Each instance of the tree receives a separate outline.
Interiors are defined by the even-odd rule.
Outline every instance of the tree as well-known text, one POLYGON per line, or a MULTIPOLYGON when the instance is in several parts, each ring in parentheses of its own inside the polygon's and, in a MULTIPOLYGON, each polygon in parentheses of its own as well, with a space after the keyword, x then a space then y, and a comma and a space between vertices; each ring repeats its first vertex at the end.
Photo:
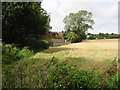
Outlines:
POLYGON ((62 31, 62 32, 64 35, 64 39, 67 39, 68 31, 62 31))
POLYGON ((50 27, 49 23, 50 21, 50 17, 47 13, 42 7, 41 9, 41 2, 37 3, 39 2, 3 2, 2 5, 2 24, 3 38, 3 42, 6 43, 10 44, 13 43, 17 44, 21 46, 30 46, 30 42, 31 42, 39 38, 48 31, 50 27))
POLYGON ((92 13, 85 10, 82 10, 76 13, 71 13, 67 16, 65 17, 63 21, 65 24, 65 30, 68 32, 73 32, 78 35, 79 39, 79 41, 81 41, 86 38, 86 31, 89 29, 93 29, 92 26, 94 24, 94 20, 92 20, 92 13))

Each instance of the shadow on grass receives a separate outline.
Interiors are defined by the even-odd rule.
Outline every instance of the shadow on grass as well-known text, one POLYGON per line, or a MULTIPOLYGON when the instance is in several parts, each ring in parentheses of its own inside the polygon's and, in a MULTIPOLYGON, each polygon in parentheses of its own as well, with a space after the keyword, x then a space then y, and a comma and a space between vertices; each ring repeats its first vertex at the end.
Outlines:
POLYGON ((63 51, 75 50, 75 48, 65 48, 59 47, 61 48, 57 47, 53 47, 48 49, 42 52, 45 53, 53 53, 63 51))

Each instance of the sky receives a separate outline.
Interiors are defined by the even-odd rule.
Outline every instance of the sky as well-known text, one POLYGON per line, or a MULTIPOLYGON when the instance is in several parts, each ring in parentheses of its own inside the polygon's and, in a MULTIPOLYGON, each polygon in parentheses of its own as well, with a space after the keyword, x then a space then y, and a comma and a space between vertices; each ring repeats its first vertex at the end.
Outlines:
POLYGON ((118 33, 118 1, 120 0, 43 0, 42 4, 42 8, 44 8, 50 16, 51 20, 50 24, 52 27, 51 31, 59 32, 64 31, 66 30, 64 28, 65 24, 63 23, 63 19, 66 18, 64 17, 70 14, 71 13, 76 13, 81 10, 87 10, 88 12, 92 12, 93 16, 93 19, 95 23, 93 26, 93 29, 95 30, 88 30, 89 33, 101 33, 99 32, 104 33, 118 33))

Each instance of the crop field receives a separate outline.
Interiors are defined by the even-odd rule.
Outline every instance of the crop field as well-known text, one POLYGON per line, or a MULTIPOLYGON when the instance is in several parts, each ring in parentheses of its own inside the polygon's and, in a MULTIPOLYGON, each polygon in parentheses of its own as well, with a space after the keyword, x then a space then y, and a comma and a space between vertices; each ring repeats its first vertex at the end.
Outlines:
POLYGON ((86 40, 80 43, 75 43, 61 46, 51 47, 43 52, 40 52, 35 55, 34 58, 38 58, 40 57, 42 59, 46 60, 46 59, 48 60, 52 58, 53 57, 57 58, 58 59, 60 60, 58 61, 69 61, 67 62, 71 64, 78 65, 76 66, 80 69, 94 69, 94 68, 101 72, 105 72, 103 71, 106 70, 109 66, 110 62, 116 59, 117 61, 118 55, 118 39, 103 39, 101 40, 86 40))
MULTIPOLYGON (((116 62, 118 59, 118 40, 116 39, 106 39, 101 40, 86 40, 82 42, 78 43, 73 43, 65 45, 52 47, 43 51, 43 52, 34 53, 25 48, 24 48, 20 51, 19 49, 19 53, 17 57, 18 59, 20 55, 21 56, 24 57, 31 54, 31 56, 26 58, 23 58, 8 65, 3 64, 2 69, 2 73, 3 79, 2 77, 3 83, 3 87, 18 87, 22 88, 27 87, 34 88, 34 87, 38 88, 55 87, 55 88, 60 87, 61 83, 64 88, 69 87, 68 84, 72 82, 73 82, 72 86, 73 88, 74 84, 79 83, 81 88, 82 87, 110 87, 112 88, 117 87, 117 79, 115 75, 116 75, 117 71, 116 66, 116 62), (76 80, 75 81, 75 82, 72 81, 76 80), (91 85, 93 86, 88 86, 91 85)), ((14 59, 14 51, 18 48, 13 48, 13 51, 11 51, 12 59, 14 59)), ((4 60, 10 60, 5 57, 6 53, 4 56, 4 60)), ((8 48, 3 50, 9 50, 10 45, 8 45, 8 48)), ((8 57, 8 52, 7 55, 8 57)))

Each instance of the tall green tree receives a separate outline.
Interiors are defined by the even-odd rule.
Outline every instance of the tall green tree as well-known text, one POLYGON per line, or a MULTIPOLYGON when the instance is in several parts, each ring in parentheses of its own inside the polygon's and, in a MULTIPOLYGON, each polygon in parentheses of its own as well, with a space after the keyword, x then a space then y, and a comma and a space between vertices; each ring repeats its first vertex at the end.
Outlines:
POLYGON ((65 24, 65 29, 67 33, 72 32, 73 32, 78 35, 79 38, 78 41, 81 41, 86 38, 86 33, 88 29, 93 29, 92 26, 94 24, 94 20, 92 18, 92 13, 85 10, 80 10, 79 12, 75 13, 71 13, 67 16, 65 17, 63 21, 65 24))
POLYGON ((4 43, 9 43, 9 44, 13 43, 17 44, 21 46, 30 46, 30 42, 33 42, 30 40, 35 40, 39 38, 48 31, 50 27, 49 23, 50 21, 50 17, 47 13, 41 6, 41 2, 37 3, 39 2, 3 2, 2 5, 2 22, 3 40, 4 43))

